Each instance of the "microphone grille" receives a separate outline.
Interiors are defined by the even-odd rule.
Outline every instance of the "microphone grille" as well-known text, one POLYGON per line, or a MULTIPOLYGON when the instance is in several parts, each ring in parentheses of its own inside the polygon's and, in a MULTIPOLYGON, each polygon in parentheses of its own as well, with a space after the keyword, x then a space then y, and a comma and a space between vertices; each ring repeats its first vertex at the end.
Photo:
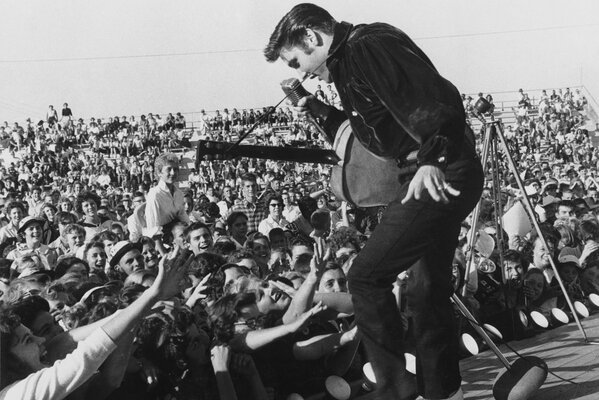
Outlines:
POLYGON ((282 89, 292 103, 293 105, 297 105, 298 101, 302 98, 307 96, 311 94, 302 86, 300 81, 296 78, 290 78, 281 82, 282 89))

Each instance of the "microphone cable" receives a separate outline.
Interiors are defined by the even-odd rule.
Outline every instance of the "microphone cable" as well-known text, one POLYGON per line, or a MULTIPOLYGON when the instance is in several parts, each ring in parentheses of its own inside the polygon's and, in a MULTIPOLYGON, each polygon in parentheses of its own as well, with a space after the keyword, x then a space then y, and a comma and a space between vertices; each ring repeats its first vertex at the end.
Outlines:
MULTIPOLYGON (((526 361, 526 358, 511 346, 501 337, 496 337, 494 333, 488 329, 482 324, 475 320, 471 319, 462 313, 462 315, 465 319, 472 324, 476 325, 492 336, 496 338, 495 341, 506 346, 510 351, 514 353, 517 357, 526 361)), ((540 367, 547 371, 547 372, 561 381, 576 385, 580 384, 570 379, 564 378, 551 371, 551 370, 546 363, 546 367, 540 367)), ((493 340, 493 338, 490 339, 493 340)))

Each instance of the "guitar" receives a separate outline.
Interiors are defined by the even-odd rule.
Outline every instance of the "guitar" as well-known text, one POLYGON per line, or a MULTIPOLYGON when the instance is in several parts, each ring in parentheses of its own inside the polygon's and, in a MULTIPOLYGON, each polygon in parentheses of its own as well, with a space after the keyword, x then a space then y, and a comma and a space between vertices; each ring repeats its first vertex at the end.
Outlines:
POLYGON ((328 164, 333 166, 330 181, 332 191, 338 198, 360 207, 386 206, 390 202, 398 198, 399 190, 398 178, 400 170, 395 160, 385 159, 378 157, 366 149, 352 133, 350 123, 347 119, 339 128, 336 134, 332 150, 305 148, 246 145, 233 146, 232 142, 206 141, 202 140, 198 142, 196 150, 196 166, 201 161, 227 160, 242 157, 266 159, 295 162, 328 164))

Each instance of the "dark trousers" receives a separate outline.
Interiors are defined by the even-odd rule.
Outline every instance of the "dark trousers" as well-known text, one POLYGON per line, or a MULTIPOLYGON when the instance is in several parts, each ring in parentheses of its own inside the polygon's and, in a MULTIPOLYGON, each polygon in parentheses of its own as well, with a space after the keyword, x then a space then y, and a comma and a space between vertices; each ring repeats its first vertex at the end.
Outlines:
POLYGON ((353 298, 357 323, 377 380, 376 398, 387 399, 414 399, 419 393, 427 398, 446 398, 462 384, 459 370, 458 339, 450 297, 452 293, 451 276, 451 267, 461 223, 469 213, 480 198, 483 180, 482 168, 479 159, 469 156, 450 164, 445 173, 447 182, 462 193, 456 197, 448 196, 451 201, 447 204, 436 202, 425 192, 418 201, 413 200, 401 205, 401 201, 407 192, 410 179, 406 179, 399 187, 398 199, 390 204, 366 245, 355 260, 349 272, 349 288, 353 298), (405 347, 400 316, 392 291, 392 286, 398 274, 411 267, 407 291, 407 303, 412 315, 411 326, 416 346, 417 378, 406 372, 404 356, 405 347))

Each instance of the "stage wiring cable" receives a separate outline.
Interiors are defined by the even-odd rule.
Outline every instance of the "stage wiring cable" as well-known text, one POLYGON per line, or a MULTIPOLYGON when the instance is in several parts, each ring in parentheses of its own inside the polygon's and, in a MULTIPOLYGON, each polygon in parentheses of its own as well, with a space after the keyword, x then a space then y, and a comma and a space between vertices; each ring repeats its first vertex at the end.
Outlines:
MULTIPOLYGON (((506 346, 506 347, 518 357, 526 361, 526 358, 511 346, 502 338, 495 336, 495 334, 477 321, 469 318, 462 314, 465 320, 466 320, 472 324, 476 325, 482 329, 488 334, 489 334, 497 339, 495 341, 506 346)), ((578 385, 578 383, 570 379, 563 378, 550 370, 548 366, 544 367, 534 364, 546 370, 550 374, 562 381, 576 385, 578 385)))

